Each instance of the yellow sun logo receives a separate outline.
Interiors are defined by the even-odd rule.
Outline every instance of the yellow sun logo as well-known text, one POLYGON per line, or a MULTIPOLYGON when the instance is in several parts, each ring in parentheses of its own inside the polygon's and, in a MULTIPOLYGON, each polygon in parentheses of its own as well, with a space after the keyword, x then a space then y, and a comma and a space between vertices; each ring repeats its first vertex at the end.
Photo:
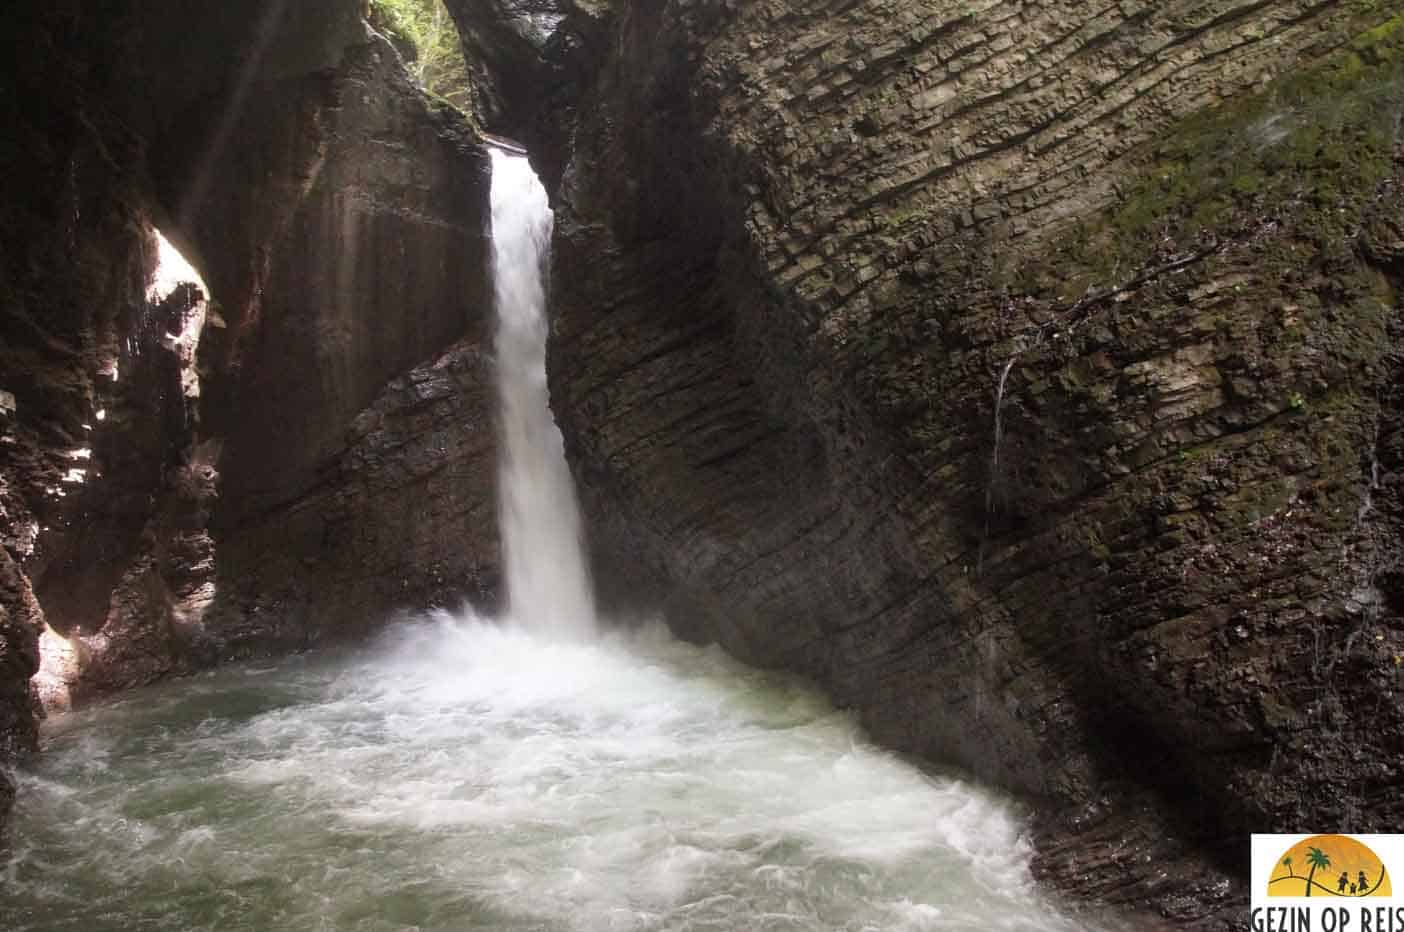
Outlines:
POLYGON ((1292 845, 1278 860, 1267 883, 1267 895, 1274 897, 1330 896, 1335 897, 1387 897, 1392 895, 1390 880, 1382 860, 1366 845, 1347 835, 1318 835, 1292 845))

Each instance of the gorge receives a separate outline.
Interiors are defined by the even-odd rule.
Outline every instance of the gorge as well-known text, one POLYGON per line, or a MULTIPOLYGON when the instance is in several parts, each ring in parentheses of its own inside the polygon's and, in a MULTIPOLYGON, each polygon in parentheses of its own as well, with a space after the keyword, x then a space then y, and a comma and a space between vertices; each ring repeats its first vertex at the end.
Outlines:
POLYGON ((663 616, 677 635, 812 682, 882 746, 1012 793, 1032 808, 1032 873, 1072 902, 1127 911, 1139 927, 1237 928, 1243 916, 1249 831, 1391 831, 1404 819, 1398 296, 1404 269, 1404 34, 1398 9, 1368 0, 1200 0, 1182 3, 710 0, 448 0, 466 58, 467 115, 412 85, 403 38, 359 2, 254 0, 208 11, 167 3, 25 3, 17 7, 4 61, 3 345, 0 349, 0 744, 22 757, 39 741, 30 684, 46 643, 41 699, 53 708, 215 666, 369 637, 398 611, 511 608, 510 544, 499 540, 489 238, 489 129, 523 141, 556 209, 550 289, 550 395, 579 492, 602 617, 663 616), (207 282, 148 300, 160 230, 207 282), (178 337, 194 314, 207 320, 196 347, 178 337))
POLYGON ((20 772, 24 801, 13 828, 20 842, 7 867, 7 917, 14 932, 70 926, 216 928, 620 928, 799 927, 857 922, 888 927, 1082 929, 1032 892, 1019 823, 1003 803, 951 779, 934 780, 869 748, 848 721, 798 684, 767 679, 653 629, 603 641, 598 637, 571 481, 546 395, 544 262, 551 224, 545 193, 523 158, 494 149, 491 197, 506 614, 498 624, 446 615, 405 625, 358 654, 234 671, 69 717, 52 730, 41 765, 20 772))

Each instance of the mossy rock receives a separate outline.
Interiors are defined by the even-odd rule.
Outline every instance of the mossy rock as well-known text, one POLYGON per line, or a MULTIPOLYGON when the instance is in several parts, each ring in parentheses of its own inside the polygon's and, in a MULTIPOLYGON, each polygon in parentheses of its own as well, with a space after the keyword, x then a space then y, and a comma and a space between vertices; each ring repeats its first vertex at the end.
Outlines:
MULTIPOLYGON (((1291 215, 1300 230, 1309 231, 1311 252, 1326 256, 1348 252, 1363 211, 1390 170, 1404 95, 1404 15, 1396 15, 1362 32, 1355 40, 1317 64, 1285 76, 1260 93, 1188 117, 1153 144, 1129 157, 1135 172, 1111 210, 1075 224, 1052 255, 1025 268, 1017 285, 1027 292, 1054 292, 1063 300, 1092 286, 1126 279, 1168 251, 1189 249, 1209 238, 1246 237, 1291 215)), ((1364 18, 1375 5, 1363 4, 1364 18)))

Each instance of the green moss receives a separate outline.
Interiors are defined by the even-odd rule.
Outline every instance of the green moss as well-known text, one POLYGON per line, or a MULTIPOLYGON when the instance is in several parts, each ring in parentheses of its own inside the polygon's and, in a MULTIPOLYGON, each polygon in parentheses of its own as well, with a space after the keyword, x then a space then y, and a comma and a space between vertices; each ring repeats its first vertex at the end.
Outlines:
POLYGON ((929 206, 919 202, 904 202, 883 213, 875 213, 873 219, 887 232, 893 234, 899 233, 906 227, 914 222, 923 225, 929 221, 931 215, 929 206))
POLYGON ((1228 525, 1251 525, 1285 509, 1296 497, 1298 483, 1293 477, 1280 477, 1242 487, 1237 493, 1224 499, 1222 516, 1228 525))
MULTIPOLYGON (((1063 298, 1092 281, 1105 285, 1147 265, 1168 240, 1189 244, 1206 229, 1225 235, 1248 232, 1266 220, 1291 212, 1310 214, 1300 226, 1314 231, 1315 251, 1348 241, 1365 205, 1389 170, 1404 77, 1404 15, 1397 14, 1365 31, 1326 60, 1286 76, 1259 94, 1189 116, 1133 159, 1138 169, 1112 210, 1072 228, 1047 266, 1027 268, 1019 284, 1032 292, 1056 285, 1063 298)), ((1363 2, 1357 8, 1363 20, 1383 14, 1386 4, 1363 2)))
POLYGON ((1351 45, 1353 49, 1375 62, 1385 62, 1397 57, 1400 52, 1399 38, 1404 30, 1404 16, 1396 15, 1391 19, 1364 33, 1351 45))

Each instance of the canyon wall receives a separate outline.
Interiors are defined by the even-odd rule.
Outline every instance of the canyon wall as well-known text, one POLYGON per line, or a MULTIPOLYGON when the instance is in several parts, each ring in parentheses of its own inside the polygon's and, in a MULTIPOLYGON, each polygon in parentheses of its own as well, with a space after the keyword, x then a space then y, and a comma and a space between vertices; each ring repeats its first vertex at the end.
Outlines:
POLYGON ((496 584, 491 405, 483 340, 488 316, 488 160, 471 121, 413 88, 393 46, 365 26, 360 0, 254 0, 202 9, 164 0, 137 4, 21 3, 6 39, 4 117, 0 268, 0 544, 0 757, 33 748, 37 701, 58 705, 235 657, 300 648, 327 637, 353 635, 394 611, 492 598, 496 584), (160 228, 208 283, 173 282, 154 292, 160 228), (30 690, 46 622, 45 645, 57 662, 30 690))
MULTIPOLYGON (((551 388, 589 515, 603 591, 656 594, 677 630, 760 664, 801 671, 858 712, 877 740, 1043 800, 1038 870, 1066 889, 1206 928, 1230 927, 1240 907, 1248 831, 1383 830, 1400 822, 1401 678, 1399 311, 1401 224, 1401 20, 1373 2, 1040 3, 756 2, 613 3, 604 43, 567 50, 557 73, 585 74, 570 129, 534 136, 543 166, 559 165, 551 388)), ((516 116, 528 137, 540 115, 516 116)))
MULTIPOLYGON (((1171 4, 911 0, 450 3, 487 123, 526 142, 557 205, 551 387, 587 511, 601 590, 618 608, 664 608, 678 633, 817 680, 887 745, 1002 785, 1040 803, 1038 871, 1083 899, 1147 908, 1190 929, 1235 926, 1247 832, 1397 828, 1404 740, 1400 288, 1404 281, 1404 24, 1375 0, 1197 0, 1171 4)), ((493 599, 498 575, 485 334, 487 163, 474 126, 412 88, 391 44, 367 29, 354 0, 249 0, 199 12, 173 0, 92 5, 21 2, 6 44, 0 266, 0 756, 32 748, 39 634, 71 665, 42 681, 51 702, 361 631, 394 610, 493 599), (160 228, 205 279, 152 293, 160 228)))

